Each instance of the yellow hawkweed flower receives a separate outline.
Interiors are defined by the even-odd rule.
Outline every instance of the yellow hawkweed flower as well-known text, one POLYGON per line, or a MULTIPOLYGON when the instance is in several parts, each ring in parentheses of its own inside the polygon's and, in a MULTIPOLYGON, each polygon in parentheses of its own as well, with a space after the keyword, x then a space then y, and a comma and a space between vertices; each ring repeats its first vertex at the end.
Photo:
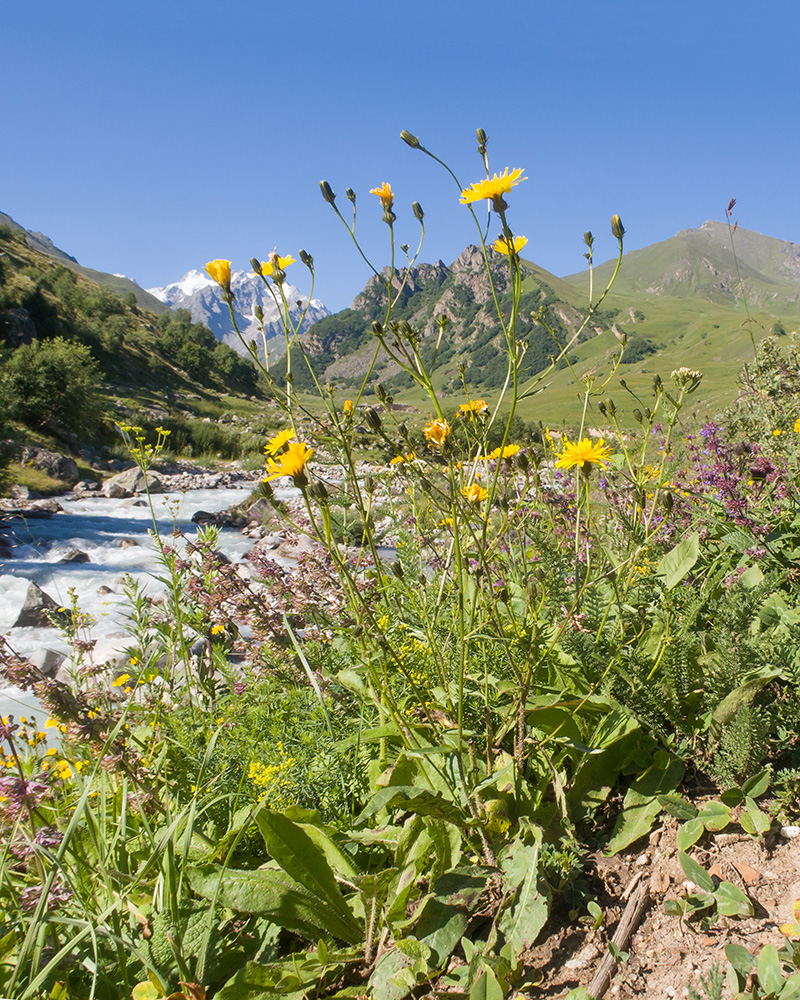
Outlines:
POLYGON ((476 416, 487 413, 489 409, 488 404, 482 399, 477 400, 468 400, 468 402, 460 405, 459 410, 459 416, 473 418, 476 416))
POLYGON ((131 676, 125 672, 114 680, 112 686, 116 687, 120 687, 124 685, 131 680, 131 676))
POLYGON ((800 419, 798 419, 795 423, 793 428, 794 432, 799 433, 800 433, 800 419))
POLYGON ((488 454, 487 459, 496 459, 500 458, 505 459, 510 458, 517 454, 521 449, 519 445, 511 444, 503 447, 502 449, 498 447, 488 454))
POLYGON ((390 211, 393 206, 393 199, 394 195, 388 182, 384 182, 380 188, 370 189, 370 193, 374 194, 380 198, 384 211, 390 211))
POLYGON ((509 192, 511 188, 527 178, 522 177, 523 169, 518 168, 509 172, 509 168, 505 168, 503 174, 499 175, 495 173, 493 177, 472 184, 469 188, 462 191, 460 201, 463 205, 482 200, 491 200, 493 209, 498 212, 504 211, 507 206, 504 200, 503 195, 509 192))
POLYGON ((211 629, 211 635, 217 635, 225 632, 225 626, 221 624, 215 624, 211 629))
POLYGON ((403 454, 396 456, 390 460, 390 464, 398 464, 405 463, 413 461, 415 457, 413 452, 409 452, 404 455, 403 454))
POLYGON ((350 416, 354 410, 354 406, 352 400, 346 399, 343 405, 343 412, 345 416, 350 416))
POLYGON ((448 421, 441 419, 433 419, 424 427, 423 432, 426 440, 435 446, 441 448, 445 446, 448 437, 450 433, 450 427, 448 421))
POLYGON ((487 499, 489 495, 488 491, 478 483, 474 483, 467 488, 462 489, 462 494, 470 503, 478 503, 487 499))
POLYGON ((304 467, 313 454, 313 449, 308 448, 305 443, 292 441, 282 453, 276 457, 267 459, 267 470, 270 474, 264 477, 264 482, 285 476, 290 476, 296 485, 303 486, 307 482, 304 471, 304 467))
POLYGON ((510 240, 504 236, 499 236, 491 246, 492 249, 501 254, 510 255, 512 250, 514 254, 518 254, 528 242, 527 238, 523 236, 517 236, 510 240))
POLYGON ((289 255, 282 257, 275 252, 269 254, 269 261, 261 263, 261 273, 265 276, 272 276, 275 270, 283 271, 296 260, 289 255))
POLYGON ((231 262, 228 260, 221 260, 217 259, 207 263, 205 269, 209 276, 220 285, 224 292, 230 292, 231 278, 231 262))
POLYGON ((780 429, 776 429, 772 431, 773 436, 776 437, 780 436, 782 434, 782 430, 780 429))
POLYGON ((280 432, 269 440, 264 450, 267 455, 274 456, 289 442, 295 437, 295 433, 294 429, 288 429, 280 432))
POLYGON ((592 465, 598 464, 605 468, 607 461, 611 456, 611 448, 605 444, 601 437, 596 443, 587 438, 575 443, 564 440, 563 449, 558 461, 554 464, 559 468, 569 469, 576 465, 586 472, 590 471, 592 465), (588 464, 589 469, 585 469, 588 464))

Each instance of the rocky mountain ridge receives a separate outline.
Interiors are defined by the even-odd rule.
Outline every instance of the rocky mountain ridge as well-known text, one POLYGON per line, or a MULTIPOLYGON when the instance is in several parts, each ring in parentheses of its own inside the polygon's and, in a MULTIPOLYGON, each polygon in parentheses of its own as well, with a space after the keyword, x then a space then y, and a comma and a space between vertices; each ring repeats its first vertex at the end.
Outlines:
MULTIPOLYGON (((188 309, 194 322, 201 323, 210 329, 218 339, 243 355, 247 352, 232 324, 228 305, 224 302, 220 288, 205 272, 193 268, 177 282, 160 287, 148 289, 149 293, 169 307, 188 309)), ((268 350, 279 350, 285 338, 278 305, 272 293, 261 278, 250 271, 233 271, 231 287, 235 297, 233 305, 237 325, 246 342, 255 339, 258 348, 262 347, 259 323, 255 316, 256 306, 262 309, 268 350)), ((309 301, 292 285, 286 282, 284 291, 293 323, 297 323, 304 309, 308 306, 302 329, 329 315, 329 311, 319 299, 309 301)))

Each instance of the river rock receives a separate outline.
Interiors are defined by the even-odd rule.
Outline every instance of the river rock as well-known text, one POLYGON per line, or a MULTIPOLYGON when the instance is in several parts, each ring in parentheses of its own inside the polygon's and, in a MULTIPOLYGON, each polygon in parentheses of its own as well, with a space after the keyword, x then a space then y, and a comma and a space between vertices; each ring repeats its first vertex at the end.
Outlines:
POLYGON ((121 548, 128 548, 138 546, 139 542, 132 538, 124 537, 119 540, 118 545, 121 548))
POLYGON ((36 583, 30 582, 20 613, 12 627, 52 627, 51 615, 62 618, 66 618, 68 613, 58 611, 61 606, 48 595, 36 583))
POLYGON ((40 648, 30 655, 28 661, 48 678, 55 677, 59 669, 66 660, 65 655, 57 651, 47 648, 40 648))
POLYGON ((80 474, 76 462, 67 456, 43 448, 31 447, 23 447, 20 458, 20 464, 31 466, 71 485, 79 482, 80 474))
POLYGON ((68 546, 63 552, 57 561, 60 563, 68 563, 81 564, 91 562, 89 555, 85 552, 73 546, 68 546))
POLYGON ((0 559, 10 559, 13 555, 11 543, 4 537, 0 534, 0 559))
MULTIPOLYGON (((113 499, 130 497, 137 493, 145 493, 145 475, 139 467, 134 467, 109 478, 103 485, 103 492, 105 496, 113 499)), ((151 493, 159 493, 164 492, 163 484, 157 475, 149 472, 147 476, 147 487, 151 493)))

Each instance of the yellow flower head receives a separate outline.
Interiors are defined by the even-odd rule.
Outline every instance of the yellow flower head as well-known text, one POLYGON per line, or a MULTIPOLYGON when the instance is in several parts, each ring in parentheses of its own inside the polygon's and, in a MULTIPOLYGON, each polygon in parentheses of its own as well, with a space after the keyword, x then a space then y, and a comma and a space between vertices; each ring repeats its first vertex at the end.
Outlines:
POLYGON ((496 459, 500 458, 505 459, 511 458, 521 450, 519 445, 511 444, 503 447, 494 449, 487 457, 489 459, 496 459))
POLYGON ((780 429, 774 429, 772 433, 774 437, 778 437, 782 434, 782 430, 780 429))
POLYGON ((477 400, 468 400, 468 402, 460 405, 458 416, 465 417, 472 419, 479 415, 487 413, 489 409, 488 404, 482 399, 477 400))
POLYGON ((426 440, 436 447, 443 448, 445 445, 451 429, 449 424, 446 420, 440 419, 434 419, 424 427, 423 432, 426 440))
POLYGON ((398 455, 391 459, 389 464, 398 464, 405 463, 413 461, 415 457, 412 451, 404 455, 402 454, 398 455))
POLYGON ((214 624, 211 629, 211 635, 217 635, 225 632, 225 626, 221 624, 214 624))
POLYGON ((220 285, 224 292, 230 292, 231 278, 231 262, 228 260, 221 260, 217 259, 207 263, 205 269, 209 276, 220 285))
POLYGON ((125 673, 115 679, 112 686, 119 687, 124 685, 132 679, 129 674, 125 673))
POLYGON ((470 503, 478 503, 487 499, 489 495, 487 490, 478 483, 474 483, 467 488, 462 489, 462 494, 470 503))
POLYGON ((280 432, 269 440, 264 450, 267 455, 274 456, 290 441, 295 437, 295 433, 294 429, 288 429, 280 432))
POLYGON ((261 263, 261 274, 268 277, 273 275, 276 270, 285 271, 286 268, 296 261, 289 255, 282 257, 275 252, 269 253, 269 261, 261 263))
POLYGON ((305 443, 292 441, 282 453, 276 457, 267 458, 267 470, 270 474, 264 477, 264 482, 285 476, 290 476, 299 487, 307 483, 304 471, 304 467, 314 453, 313 449, 308 448, 305 443))
POLYGON ((346 399, 343 405, 343 412, 345 416, 350 416, 354 410, 354 406, 352 400, 346 399))
POLYGON ((393 199, 394 195, 388 182, 384 182, 380 188, 371 189, 370 192, 380 198, 383 208, 385 212, 391 211, 393 204, 393 199))
POLYGON ((605 468, 608 460, 611 456, 611 448, 605 444, 602 438, 595 442, 587 438, 575 443, 564 440, 563 450, 555 467, 567 469, 577 465, 584 471, 589 472, 593 464, 598 464, 605 468), (589 469, 585 469, 588 464, 589 469))
POLYGON ((798 419, 795 423, 793 428, 795 433, 800 433, 800 419, 798 419))
POLYGON ((503 195, 509 192, 511 188, 527 178, 522 177, 523 169, 518 168, 511 171, 506 167, 502 175, 495 173, 493 177, 472 184, 469 188, 462 191, 460 201, 463 205, 482 200, 491 200, 494 211, 501 212, 507 208, 503 195))
POLYGON ((491 246, 492 249, 501 254, 510 255, 513 250, 514 254, 518 255, 523 248, 527 245, 528 239, 523 236, 517 236, 510 240, 504 236, 499 236, 491 246))

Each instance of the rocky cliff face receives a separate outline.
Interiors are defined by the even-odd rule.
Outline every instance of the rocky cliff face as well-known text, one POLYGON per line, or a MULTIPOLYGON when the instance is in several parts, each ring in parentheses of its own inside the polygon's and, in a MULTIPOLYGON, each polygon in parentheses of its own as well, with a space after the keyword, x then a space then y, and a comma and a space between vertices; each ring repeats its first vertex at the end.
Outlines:
MULTIPOLYGON (((203 272, 193 269, 175 283, 147 290, 171 308, 183 308, 189 311, 193 321, 206 325, 217 338, 242 354, 247 353, 233 327, 228 306, 223 300, 219 286, 203 272)), ((283 341, 284 333, 278 306, 272 294, 261 278, 250 272, 238 271, 233 273, 231 285, 235 297, 233 305, 237 325, 246 342, 255 338, 260 347, 259 325, 255 315, 256 306, 260 306, 264 314, 264 326, 268 341, 283 341)), ((294 286, 286 283, 284 289, 293 323, 298 323, 304 309, 308 306, 302 329, 329 315, 329 311, 320 300, 314 299, 309 302, 294 286)))

